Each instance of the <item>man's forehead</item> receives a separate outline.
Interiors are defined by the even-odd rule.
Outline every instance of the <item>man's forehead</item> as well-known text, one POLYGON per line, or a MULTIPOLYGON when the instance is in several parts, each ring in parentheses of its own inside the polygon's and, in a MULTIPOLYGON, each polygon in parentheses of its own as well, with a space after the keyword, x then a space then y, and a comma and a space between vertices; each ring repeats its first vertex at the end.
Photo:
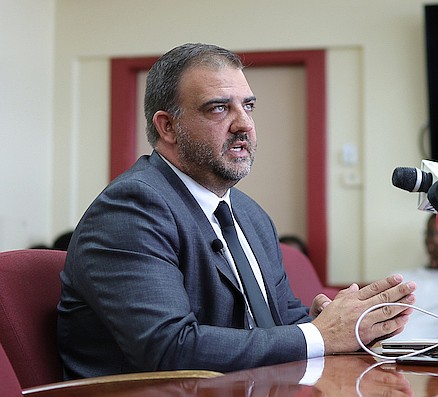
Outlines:
POLYGON ((196 92, 199 93, 210 93, 215 96, 219 95, 222 91, 226 96, 228 92, 238 93, 242 95, 242 97, 249 97, 253 95, 245 76, 241 69, 230 66, 214 67, 203 65, 197 65, 189 68, 182 74, 179 85, 185 95, 196 92))

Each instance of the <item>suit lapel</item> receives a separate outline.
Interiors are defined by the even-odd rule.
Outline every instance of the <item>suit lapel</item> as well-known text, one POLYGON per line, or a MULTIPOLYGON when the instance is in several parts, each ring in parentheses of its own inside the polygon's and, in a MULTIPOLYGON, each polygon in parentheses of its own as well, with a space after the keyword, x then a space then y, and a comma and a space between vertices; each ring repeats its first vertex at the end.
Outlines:
MULTIPOLYGON (((150 157, 151 164, 157 168, 164 176, 181 200, 181 205, 186 207, 191 217, 195 218, 203 236, 210 243, 217 238, 217 237, 209 221, 196 200, 181 180, 166 163, 155 151, 150 157)), ((222 251, 214 252, 212 248, 210 257, 214 264, 217 268, 239 293, 241 293, 237 280, 229 264, 222 251)))

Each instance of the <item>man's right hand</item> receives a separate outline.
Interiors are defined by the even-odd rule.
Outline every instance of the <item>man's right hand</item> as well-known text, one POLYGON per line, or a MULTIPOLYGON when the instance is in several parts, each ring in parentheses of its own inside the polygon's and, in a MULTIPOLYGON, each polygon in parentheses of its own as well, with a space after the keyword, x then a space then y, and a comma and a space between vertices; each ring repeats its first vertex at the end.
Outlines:
MULTIPOLYGON (((334 300, 328 304, 312 322, 318 329, 323 337, 326 354, 357 351, 360 346, 356 338, 354 330, 358 319, 366 310, 377 304, 394 302, 412 304, 416 301, 413 293, 417 287, 414 282, 403 283, 401 275, 395 275, 372 283, 362 288, 354 284, 338 293, 334 300)), ((381 339, 396 335, 402 331, 413 309, 396 306, 384 306, 369 313, 363 319, 359 328, 359 335, 363 343, 367 345, 381 339)))

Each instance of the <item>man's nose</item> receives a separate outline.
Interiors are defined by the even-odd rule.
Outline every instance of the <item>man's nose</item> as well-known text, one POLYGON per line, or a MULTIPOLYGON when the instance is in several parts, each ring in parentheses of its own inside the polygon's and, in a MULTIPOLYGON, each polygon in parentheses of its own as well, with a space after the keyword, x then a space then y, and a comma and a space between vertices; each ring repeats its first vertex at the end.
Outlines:
POLYGON ((240 109, 242 110, 236 112, 235 116, 231 125, 230 131, 233 133, 247 132, 251 131, 254 127, 254 121, 251 114, 247 112, 243 109, 240 109))

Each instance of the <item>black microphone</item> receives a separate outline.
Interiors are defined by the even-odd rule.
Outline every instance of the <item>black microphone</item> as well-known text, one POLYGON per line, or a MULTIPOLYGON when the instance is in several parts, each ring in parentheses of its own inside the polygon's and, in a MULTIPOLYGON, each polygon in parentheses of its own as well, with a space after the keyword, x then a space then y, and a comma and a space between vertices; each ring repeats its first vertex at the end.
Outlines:
POLYGON ((421 192, 428 193, 429 189, 432 185, 433 181, 433 177, 432 173, 426 172, 421 170, 417 168, 407 167, 397 167, 394 171, 392 177, 392 183, 394 186, 410 192, 421 192))
POLYGON ((435 182, 430 188, 427 193, 427 198, 436 211, 438 211, 438 182, 435 182))
POLYGON ((215 253, 221 251, 223 248, 224 247, 222 241, 220 239, 216 239, 211 242, 211 246, 213 250, 215 253))

